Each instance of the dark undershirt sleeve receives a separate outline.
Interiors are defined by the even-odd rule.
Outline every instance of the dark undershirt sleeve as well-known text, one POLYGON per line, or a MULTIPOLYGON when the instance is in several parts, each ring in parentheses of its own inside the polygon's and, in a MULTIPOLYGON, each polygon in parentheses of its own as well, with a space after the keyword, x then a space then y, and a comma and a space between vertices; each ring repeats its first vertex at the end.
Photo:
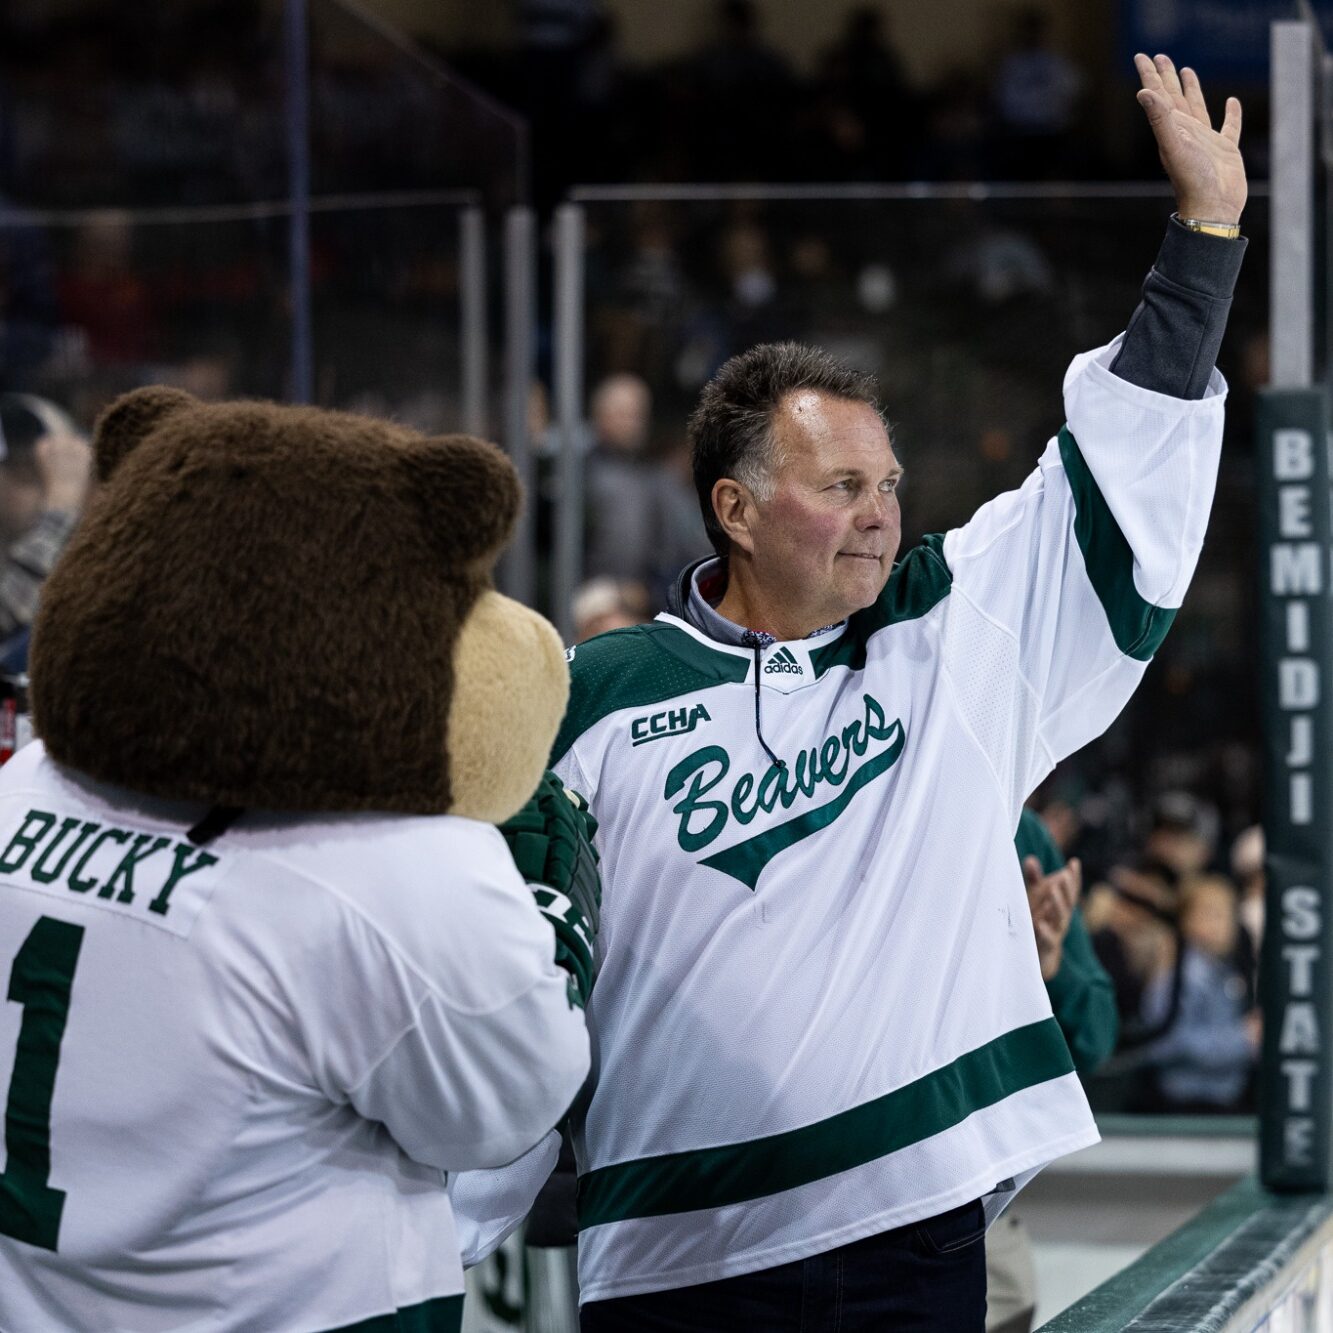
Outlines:
POLYGON ((1141 387, 1181 399, 1198 399, 1203 396, 1221 343, 1235 285, 1247 242, 1242 238, 1231 240, 1191 231, 1171 219, 1155 264, 1144 283, 1141 301, 1130 320, 1120 348, 1110 368, 1115 375, 1141 387))

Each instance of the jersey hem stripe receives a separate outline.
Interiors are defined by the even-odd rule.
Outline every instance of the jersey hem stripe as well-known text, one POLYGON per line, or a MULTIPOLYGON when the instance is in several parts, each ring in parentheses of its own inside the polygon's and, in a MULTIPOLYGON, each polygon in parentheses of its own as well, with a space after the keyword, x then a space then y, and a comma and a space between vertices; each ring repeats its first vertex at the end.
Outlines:
POLYGON ((787 1191, 863 1165, 931 1137, 1015 1093, 1073 1072, 1069 1050, 1054 1018, 1012 1030, 895 1091, 808 1125, 755 1140, 623 1162, 592 1170, 578 1179, 579 1230, 619 1221, 727 1206, 787 1191))
POLYGON ((905 1206, 897 1206, 848 1224, 765 1249, 754 1250, 681 1268, 580 1282, 580 1304, 691 1286, 761 1271, 821 1254, 879 1233, 921 1221, 987 1194, 998 1180, 1040 1170, 1051 1161, 1096 1144, 1101 1137, 1091 1121, 1079 1129, 988 1166, 985 1173, 947 1191, 905 1206))
POLYGON ((434 1298, 424 1302, 325 1331, 327 1333, 458 1333, 461 1328, 464 1296, 458 1295, 434 1298))

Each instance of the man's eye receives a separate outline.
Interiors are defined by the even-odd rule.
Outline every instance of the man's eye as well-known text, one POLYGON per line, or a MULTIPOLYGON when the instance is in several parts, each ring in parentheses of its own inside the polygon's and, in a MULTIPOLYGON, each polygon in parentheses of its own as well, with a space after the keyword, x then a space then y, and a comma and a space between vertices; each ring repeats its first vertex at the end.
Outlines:
POLYGON ((892 478, 881 483, 881 490, 887 493, 894 493, 898 488, 900 478, 892 478))

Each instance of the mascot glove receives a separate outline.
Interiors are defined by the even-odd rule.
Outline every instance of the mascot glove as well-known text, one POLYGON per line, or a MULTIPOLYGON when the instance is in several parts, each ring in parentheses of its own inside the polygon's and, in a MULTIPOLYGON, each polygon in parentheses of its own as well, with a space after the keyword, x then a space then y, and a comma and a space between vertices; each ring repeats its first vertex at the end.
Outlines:
POLYGON ((548 770, 528 804, 499 827, 519 871, 532 888, 537 906, 551 923, 556 935, 555 961, 571 975, 571 1000, 582 1008, 591 992, 594 975, 594 949, 600 919, 601 885, 597 867, 598 855, 591 842, 597 825, 582 796, 565 788, 558 777, 548 770))

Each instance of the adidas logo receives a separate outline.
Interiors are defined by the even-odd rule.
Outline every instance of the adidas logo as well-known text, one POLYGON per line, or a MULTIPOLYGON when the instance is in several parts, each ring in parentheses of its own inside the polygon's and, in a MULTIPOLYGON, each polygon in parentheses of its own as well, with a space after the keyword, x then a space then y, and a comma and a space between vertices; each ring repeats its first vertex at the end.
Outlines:
POLYGON ((788 648, 784 648, 778 650, 765 664, 763 670, 765 674, 783 673, 788 674, 803 674, 803 668, 788 648))

